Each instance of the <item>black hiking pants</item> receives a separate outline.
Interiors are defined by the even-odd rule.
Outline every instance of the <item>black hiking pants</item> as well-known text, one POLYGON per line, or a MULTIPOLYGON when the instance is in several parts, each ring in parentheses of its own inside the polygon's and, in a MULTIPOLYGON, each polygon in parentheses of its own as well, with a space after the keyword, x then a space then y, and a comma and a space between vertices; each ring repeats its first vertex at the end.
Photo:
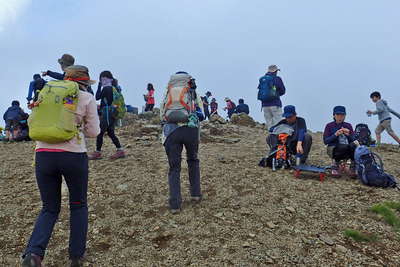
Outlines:
POLYGON ((328 146, 327 151, 329 156, 337 162, 338 162, 342 160, 346 160, 350 159, 350 160, 354 161, 354 155, 356 147, 357 146, 352 143, 352 144, 339 144, 335 146, 328 146))
POLYGON ((199 128, 180 127, 170 134, 164 144, 169 164, 169 171, 168 176, 170 197, 169 195, 169 204, 171 209, 180 209, 182 200, 181 195, 180 174, 181 170, 182 152, 184 146, 186 150, 190 188, 190 193, 192 197, 201 197, 200 180, 200 171, 198 155, 199 141, 199 128))
POLYGON ((96 151, 101 151, 103 143, 104 134, 107 133, 107 134, 111 139, 116 148, 118 149, 122 148, 119 140, 115 134, 115 125, 116 121, 115 120, 111 115, 108 120, 105 116, 101 116, 100 121, 100 125, 101 131, 99 135, 97 136, 96 145, 96 151))
POLYGON ((70 229, 69 244, 69 252, 70 258, 79 258, 85 255, 88 226, 88 210, 87 201, 88 179, 88 158, 86 153, 56 152, 37 152, 35 160, 36 178, 42 202, 42 209, 37 219, 31 236, 23 256, 33 253, 43 258, 61 209, 62 185, 62 179, 64 178, 68 188, 69 194, 70 217, 69 220, 70 229))

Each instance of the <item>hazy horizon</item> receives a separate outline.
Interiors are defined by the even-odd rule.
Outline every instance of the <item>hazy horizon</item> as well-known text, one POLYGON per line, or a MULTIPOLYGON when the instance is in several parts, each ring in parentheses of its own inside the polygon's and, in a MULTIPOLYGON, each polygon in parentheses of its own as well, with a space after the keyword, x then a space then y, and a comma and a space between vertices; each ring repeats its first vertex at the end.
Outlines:
MULTIPOLYGON (((315 0, 298 2, 287 0, 268 3, 262 0, 246 1, 233 0, 177 1, 148 1, 144 2, 91 0, 83 1, 64 0, 58 1, 0 0, 0 46, 5 59, 0 74, 4 95, 0 103, 0 111, 4 112, 13 99, 17 99, 25 107, 28 86, 33 74, 46 70, 61 71, 57 59, 64 53, 75 55, 76 63, 87 66, 93 79, 98 80, 99 72, 110 69, 120 82, 127 103, 141 108, 147 83, 154 83, 156 90, 156 99, 158 104, 171 73, 184 69, 196 78, 199 92, 203 94, 209 89, 220 103, 220 114, 226 115, 222 110, 224 97, 229 96, 236 102, 243 97, 250 107, 251 115, 263 123, 263 115, 256 97, 258 80, 265 72, 268 65, 277 64, 282 70, 279 74, 286 85, 287 93, 282 99, 284 105, 291 104, 295 105, 300 116, 306 118, 309 128, 315 131, 322 131, 326 123, 332 119, 332 108, 336 105, 345 105, 348 110, 347 121, 352 123, 367 122, 373 131, 378 122, 376 117, 368 118, 365 111, 375 108, 368 95, 374 90, 379 90, 392 108, 400 111, 398 82, 400 52, 397 46, 400 42, 398 13, 400 2, 392 0, 379 3, 362 0, 325 2, 315 0)), ((400 135, 400 120, 393 118, 393 129, 400 135)), ((393 142, 385 135, 384 141, 393 142)))

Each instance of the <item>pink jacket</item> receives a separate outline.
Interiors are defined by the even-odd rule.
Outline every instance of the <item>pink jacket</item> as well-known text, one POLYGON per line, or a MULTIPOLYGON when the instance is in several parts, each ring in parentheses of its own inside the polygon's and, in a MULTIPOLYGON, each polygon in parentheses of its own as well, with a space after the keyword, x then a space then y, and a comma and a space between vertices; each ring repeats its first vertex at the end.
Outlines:
POLYGON ((80 91, 79 96, 79 100, 76 112, 76 122, 82 126, 79 134, 80 138, 76 137, 66 142, 57 144, 50 144, 38 141, 36 144, 36 150, 58 150, 62 151, 78 153, 82 153, 87 152, 85 137, 91 138, 95 138, 100 132, 100 124, 98 115, 97 110, 97 105, 94 96, 87 92, 80 91))

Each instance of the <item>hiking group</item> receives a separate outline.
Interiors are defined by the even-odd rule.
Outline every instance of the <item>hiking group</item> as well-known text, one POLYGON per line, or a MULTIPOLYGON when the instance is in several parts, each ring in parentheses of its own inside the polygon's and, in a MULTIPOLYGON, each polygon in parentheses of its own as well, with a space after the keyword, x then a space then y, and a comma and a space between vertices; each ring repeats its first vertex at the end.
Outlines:
MULTIPOLYGON (((36 141, 35 158, 36 178, 42 201, 42 209, 37 219, 31 236, 22 257, 22 267, 41 267, 47 246, 60 212, 61 202, 61 186, 63 177, 69 190, 70 226, 69 256, 71 267, 83 266, 88 229, 88 205, 87 201, 89 166, 89 159, 101 159, 104 133, 110 137, 117 150, 111 159, 125 158, 125 152, 115 132, 115 124, 124 117, 126 110, 121 88, 111 72, 106 70, 100 74, 98 88, 95 95, 90 87, 96 83, 91 78, 87 67, 75 64, 75 59, 70 55, 64 54, 59 61, 63 74, 50 71, 43 72, 41 76, 49 76, 56 80, 45 81, 39 76, 35 75, 29 89, 28 104, 32 111, 28 121, 30 138, 36 141), (88 155, 85 138, 96 138, 96 151, 88 155), (101 101, 98 106, 96 100, 101 101)), ((182 200, 180 178, 183 147, 186 151, 191 200, 194 205, 202 201, 199 153, 200 129, 201 121, 218 114, 218 104, 209 91, 202 98, 198 92, 195 78, 185 71, 178 71, 170 77, 160 105, 160 114, 162 129, 162 141, 168 160, 169 207, 172 214, 181 212, 182 200)), ((282 109, 281 97, 285 94, 286 90, 282 80, 277 74, 279 68, 273 64, 259 81, 258 98, 261 102, 268 131, 267 142, 270 148, 269 158, 286 153, 296 156, 296 164, 306 164, 312 145, 312 137, 307 130, 306 120, 298 116, 295 106, 287 105, 282 109)), ((324 134, 324 143, 333 162, 332 175, 340 175, 339 163, 344 160, 351 160, 351 174, 355 175, 355 153, 357 142, 370 142, 360 138, 361 132, 354 132, 351 124, 345 122, 346 110, 344 106, 336 106, 333 111, 334 121, 327 124, 324 134)), ((367 113, 379 115, 380 123, 376 131, 378 144, 380 141, 380 134, 385 130, 394 138, 398 139, 391 127, 390 113, 395 113, 380 96, 376 91, 370 98, 377 103, 377 110, 367 113)), ((5 115, 7 136, 11 137, 12 121, 26 116, 18 102, 14 102, 5 115)), ((235 113, 249 114, 249 107, 241 98, 237 107, 230 98, 225 98, 226 108, 229 118, 235 113)), ((151 112, 155 104, 153 84, 148 84, 144 98, 146 103, 145 112, 151 112)), ((363 177, 368 176, 363 168, 363 177)))

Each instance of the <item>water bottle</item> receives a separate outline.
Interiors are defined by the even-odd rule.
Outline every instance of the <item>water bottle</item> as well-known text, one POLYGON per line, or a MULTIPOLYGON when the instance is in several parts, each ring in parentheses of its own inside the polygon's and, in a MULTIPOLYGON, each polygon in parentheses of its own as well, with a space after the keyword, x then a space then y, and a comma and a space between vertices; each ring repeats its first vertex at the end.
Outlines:
POLYGON ((299 166, 301 163, 301 154, 297 153, 299 154, 296 154, 296 166, 299 166))

